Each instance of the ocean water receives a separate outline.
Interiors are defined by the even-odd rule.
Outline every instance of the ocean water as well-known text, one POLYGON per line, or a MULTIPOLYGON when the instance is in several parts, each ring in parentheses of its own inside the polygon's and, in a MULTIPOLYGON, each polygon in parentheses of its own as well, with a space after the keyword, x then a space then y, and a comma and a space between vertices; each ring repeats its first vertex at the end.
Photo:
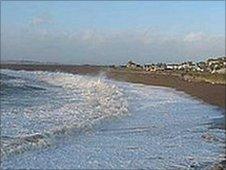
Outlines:
POLYGON ((217 107, 206 104, 183 93, 168 88, 112 81, 106 78, 103 73, 95 77, 57 72, 30 71, 16 71, 3 69, 1 73, 1 168, 6 169, 91 169, 174 169, 201 168, 224 159, 225 139, 225 130, 213 127, 217 120, 224 120, 224 111, 217 107))

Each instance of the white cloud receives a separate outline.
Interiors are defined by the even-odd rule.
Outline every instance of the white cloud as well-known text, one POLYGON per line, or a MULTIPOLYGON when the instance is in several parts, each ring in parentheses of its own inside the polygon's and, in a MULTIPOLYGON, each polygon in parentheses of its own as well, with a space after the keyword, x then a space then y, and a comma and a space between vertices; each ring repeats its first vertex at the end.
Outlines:
POLYGON ((32 18, 31 23, 33 26, 36 26, 48 24, 53 24, 54 22, 52 17, 48 14, 41 14, 43 15, 35 16, 36 17, 32 18))
POLYGON ((4 56, 12 59, 16 56, 21 56, 30 59, 34 58, 36 59, 52 61, 57 59, 54 57, 58 55, 57 62, 67 63, 96 64, 121 64, 126 62, 131 59, 141 63, 154 62, 178 62, 186 60, 201 60, 211 56, 222 55, 225 51, 225 47, 224 36, 206 35, 202 33, 192 33, 185 35, 174 35, 153 31, 155 30, 142 31, 141 29, 137 30, 101 30, 95 29, 73 30, 71 31, 51 29, 39 28, 33 30, 29 33, 17 33, 22 36, 16 39, 14 35, 14 40, 10 41, 10 37, 5 33, 2 41, 4 56))
POLYGON ((187 34, 184 39, 185 42, 195 42, 204 40, 206 38, 205 34, 201 32, 197 32, 197 33, 192 32, 188 34, 187 34))

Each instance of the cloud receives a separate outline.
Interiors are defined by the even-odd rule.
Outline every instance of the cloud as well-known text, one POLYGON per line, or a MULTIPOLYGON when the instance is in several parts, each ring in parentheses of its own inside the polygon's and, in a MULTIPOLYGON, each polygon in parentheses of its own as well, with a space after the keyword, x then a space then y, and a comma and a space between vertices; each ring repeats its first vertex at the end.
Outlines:
POLYGON ((187 34, 184 39, 185 42, 195 42, 205 40, 203 39, 207 38, 204 33, 200 32, 194 33, 195 32, 190 32, 192 33, 187 34))
POLYGON ((73 30, 69 31, 62 29, 55 30, 37 27, 40 29, 34 29, 28 33, 22 33, 18 32, 14 37, 14 39, 10 38, 9 30, 5 30, 2 39, 2 57, 13 59, 25 58, 30 60, 34 59, 42 61, 51 61, 64 63, 87 64, 122 64, 131 59, 141 63, 154 62, 180 62, 186 60, 202 60, 212 56, 224 55, 225 49, 225 36, 205 35, 199 32, 195 33, 191 33, 184 35, 174 35, 156 31, 149 29, 148 31, 144 29, 117 30, 111 29, 104 30, 94 29, 73 30))
POLYGON ((37 16, 36 16, 32 18, 31 23, 31 25, 36 26, 49 24, 53 24, 54 22, 53 18, 48 14, 42 14, 37 16))

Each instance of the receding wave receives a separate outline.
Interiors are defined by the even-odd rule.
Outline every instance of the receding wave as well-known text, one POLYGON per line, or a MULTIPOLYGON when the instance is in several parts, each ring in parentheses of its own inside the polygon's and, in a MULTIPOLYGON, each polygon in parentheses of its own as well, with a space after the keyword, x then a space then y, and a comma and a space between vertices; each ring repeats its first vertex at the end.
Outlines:
POLYGON ((2 144, 1 151, 4 156, 19 153, 36 148, 50 146, 53 142, 56 136, 59 135, 76 131, 80 131, 87 127, 91 127, 95 122, 105 118, 119 116, 128 112, 128 106, 126 97, 122 90, 114 84, 107 81, 103 75, 96 77, 84 76, 55 72, 44 72, 40 71, 34 72, 23 71, 1 70, 5 77, 1 80, 1 84, 5 84, 5 88, 1 88, 1 95, 9 93, 9 86, 11 86, 10 95, 3 100, 1 109, 2 119, 2 144), (25 90, 27 93, 20 93, 25 90))
POLYGON ((1 139, 1 143, 2 145, 1 150, 1 154, 2 158, 15 154, 20 154, 26 151, 28 151, 34 149, 49 147, 54 144, 55 140, 55 138, 65 134, 69 135, 70 134, 79 134, 84 131, 85 131, 90 128, 91 128, 91 124, 84 124, 82 125, 73 125, 67 126, 49 131, 42 134, 36 133, 22 136, 14 137, 2 136, 1 139))
POLYGON ((18 154, 28 150, 34 149, 34 148, 50 146, 50 142, 48 138, 47 139, 44 135, 38 134, 30 134, 32 135, 21 137, 17 137, 13 138, 9 137, 2 137, 2 141, 1 154, 3 158, 12 154, 18 154))

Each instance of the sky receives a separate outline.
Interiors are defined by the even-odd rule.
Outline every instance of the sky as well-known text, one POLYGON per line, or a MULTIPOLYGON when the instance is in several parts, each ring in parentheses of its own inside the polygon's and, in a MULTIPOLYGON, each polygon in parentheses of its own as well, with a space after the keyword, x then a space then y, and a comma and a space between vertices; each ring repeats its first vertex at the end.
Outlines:
POLYGON ((28 60, 46 62, 56 62, 64 64, 96 64, 100 65, 105 64, 125 64, 129 59, 142 64, 162 62, 175 63, 186 61, 200 61, 212 57, 225 55, 225 1, 155 1, 49 1, 1 1, 1 60, 28 60))

